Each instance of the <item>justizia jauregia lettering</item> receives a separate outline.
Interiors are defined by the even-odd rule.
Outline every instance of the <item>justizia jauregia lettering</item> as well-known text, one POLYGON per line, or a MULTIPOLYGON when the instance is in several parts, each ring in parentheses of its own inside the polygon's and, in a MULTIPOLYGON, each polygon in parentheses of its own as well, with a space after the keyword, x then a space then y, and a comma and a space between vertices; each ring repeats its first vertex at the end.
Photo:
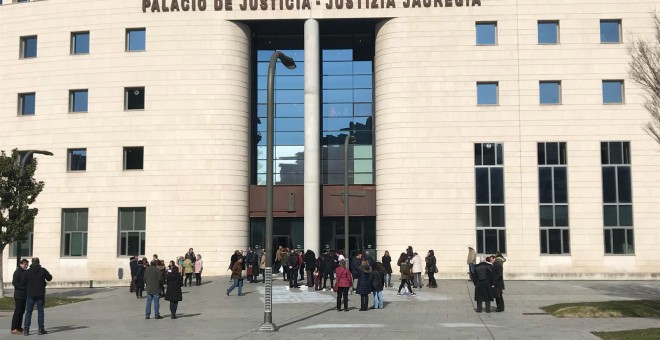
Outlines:
POLYGON ((423 7, 427 8, 432 7, 452 7, 454 6, 458 7, 481 6, 481 0, 425 0, 403 0, 403 8, 419 8, 423 7))
MULTIPOLYGON (((358 8, 375 9, 396 8, 397 2, 402 1, 398 4, 405 8, 457 7, 481 6, 481 0, 326 0, 323 6, 321 0, 317 0, 316 4, 324 7, 330 10, 335 9, 340 10, 358 8)), ((218 11, 232 11, 234 2, 235 1, 239 2, 239 10, 244 11, 289 10, 311 10, 311 0, 213 0, 213 10, 218 11)), ((151 11, 152 12, 205 11, 210 0, 141 0, 143 12, 151 11)))

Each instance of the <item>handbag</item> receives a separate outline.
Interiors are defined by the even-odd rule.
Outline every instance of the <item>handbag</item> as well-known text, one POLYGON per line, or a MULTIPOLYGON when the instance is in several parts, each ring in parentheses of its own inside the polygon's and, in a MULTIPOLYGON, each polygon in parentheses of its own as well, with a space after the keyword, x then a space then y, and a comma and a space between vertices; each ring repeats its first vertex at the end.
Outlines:
POLYGON ((247 276, 253 276, 253 269, 250 265, 247 269, 247 276))
POLYGON ((333 292, 338 292, 339 287, 338 286, 338 282, 334 282, 336 283, 334 284, 332 290, 333 288, 333 292))
POLYGON ((438 273, 438 269, 437 266, 434 265, 434 273, 438 273))

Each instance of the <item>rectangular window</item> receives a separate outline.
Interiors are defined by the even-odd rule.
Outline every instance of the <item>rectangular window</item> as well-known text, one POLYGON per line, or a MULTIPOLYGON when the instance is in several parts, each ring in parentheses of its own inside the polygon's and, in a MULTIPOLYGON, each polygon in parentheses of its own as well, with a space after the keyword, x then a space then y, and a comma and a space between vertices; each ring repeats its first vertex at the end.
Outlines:
POLYGON ((476 45, 497 45, 497 22, 476 22, 476 45))
POLYGON ((539 185, 540 253, 545 254, 566 254, 570 253, 569 229, 567 167, 566 142, 547 142, 537 144, 537 150, 539 185))
POLYGON ((37 58, 37 36, 25 36, 20 38, 20 58, 24 59, 29 58, 37 58))
POLYGON ((144 147, 124 147, 123 158, 124 158, 123 163, 123 170, 138 170, 143 169, 144 147))
POLYGON ((624 101, 624 84, 623 80, 602 80, 602 88, 603 104, 622 104, 624 101))
POLYGON ((538 21, 537 28, 538 26, 538 44, 559 44, 559 21, 538 21))
POLYGON ((621 43, 622 41, 621 36, 622 38, 621 31, 621 20, 619 19, 615 20, 611 20, 600 20, 600 37, 601 43, 621 43))
POLYGON ((499 251, 505 254, 506 250, 504 177, 503 158, 503 144, 499 143, 475 143, 475 173, 476 207, 477 250, 480 254, 493 254, 499 251))
POLYGON ((87 256, 87 250, 88 218, 88 208, 80 208, 76 209, 62 209, 62 256, 69 256, 73 257, 80 256, 87 256))
POLYGON ((82 148, 83 149, 67 149, 67 171, 86 171, 86 149, 82 148))
MULTIPOLYGON (((20 257, 23 258, 32 257, 33 251, 33 225, 32 225, 28 234, 25 241, 20 243, 20 257)), ((16 258, 18 253, 18 242, 12 242, 11 245, 9 257, 16 258)))
POLYGON ((477 105, 498 105, 498 82, 477 82, 477 105))
POLYGON ((540 104, 561 104, 561 81, 539 81, 539 92, 540 104))
POLYGON ((145 51, 146 47, 146 28, 133 28, 126 30, 126 51, 145 51))
POLYGON ((35 115, 36 97, 36 93, 22 93, 18 95, 18 114, 22 116, 35 115))
POLYGON ((144 110, 145 106, 145 87, 130 87, 125 89, 125 110, 144 110))
POLYGON ((146 208, 142 207, 137 207, 135 208, 119 208, 118 225, 119 236, 118 245, 118 255, 123 256, 145 255, 146 223, 146 208))
POLYGON ((69 90, 69 112, 73 113, 76 112, 88 112, 88 90, 83 89, 81 90, 69 90))
POLYGON ((632 188, 630 158, 630 142, 619 142, 601 142, 602 183, 603 187, 603 216, 604 232, 605 254, 634 254, 632 188))
POLYGON ((77 55, 78 54, 89 54, 89 42, 90 34, 88 30, 84 32, 71 32, 71 54, 77 55))

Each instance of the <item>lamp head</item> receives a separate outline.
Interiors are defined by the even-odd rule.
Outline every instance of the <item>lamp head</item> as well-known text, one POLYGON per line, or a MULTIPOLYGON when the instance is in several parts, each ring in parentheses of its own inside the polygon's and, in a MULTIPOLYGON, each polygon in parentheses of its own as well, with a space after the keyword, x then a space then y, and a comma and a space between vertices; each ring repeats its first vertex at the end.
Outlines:
POLYGON ((295 60, 294 62, 293 58, 287 56, 281 53, 280 54, 279 59, 280 59, 283 65, 289 69, 295 69, 296 67, 295 60))

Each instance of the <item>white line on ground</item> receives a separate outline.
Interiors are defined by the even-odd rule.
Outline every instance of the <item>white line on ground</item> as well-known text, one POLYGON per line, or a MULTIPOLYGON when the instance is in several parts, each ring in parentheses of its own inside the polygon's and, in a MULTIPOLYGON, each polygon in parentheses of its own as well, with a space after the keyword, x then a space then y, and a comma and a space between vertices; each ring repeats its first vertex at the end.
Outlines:
POLYGON ((315 325, 311 325, 298 328, 299 329, 326 329, 347 328, 383 328, 386 326, 383 324, 317 324, 315 325))

